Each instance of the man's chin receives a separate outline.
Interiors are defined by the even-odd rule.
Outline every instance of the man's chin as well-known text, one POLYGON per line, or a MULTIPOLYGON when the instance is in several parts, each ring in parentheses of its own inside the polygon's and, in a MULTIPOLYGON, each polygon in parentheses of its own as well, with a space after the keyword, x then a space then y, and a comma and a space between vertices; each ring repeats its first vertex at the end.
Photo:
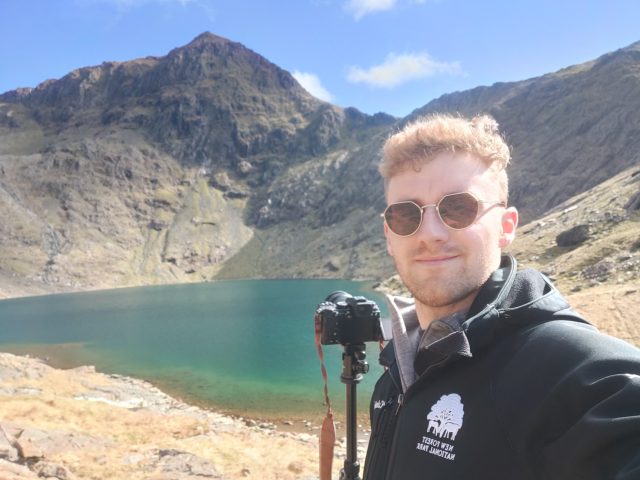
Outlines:
POLYGON ((449 283, 444 284, 440 282, 438 285, 429 284, 417 286, 415 285, 405 284, 416 300, 426 306, 432 308, 442 308, 451 307, 463 302, 476 294, 478 289, 475 285, 452 285, 449 283))

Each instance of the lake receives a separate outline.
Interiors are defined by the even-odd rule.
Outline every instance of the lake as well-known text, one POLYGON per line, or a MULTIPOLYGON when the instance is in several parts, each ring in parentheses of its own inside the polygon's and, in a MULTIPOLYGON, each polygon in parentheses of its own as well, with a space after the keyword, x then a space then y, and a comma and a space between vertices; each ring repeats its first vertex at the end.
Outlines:
MULTIPOLYGON (((106 373, 118 373, 148 380, 165 391, 186 401, 234 414, 276 418, 288 417, 299 418, 324 412, 321 373, 314 342, 314 314, 316 306, 331 292, 341 290, 376 301, 386 318, 387 313, 382 294, 371 291, 369 283, 334 280, 238 280, 191 284, 144 287, 0 300, 0 351, 36 355, 47 359, 50 364, 64 368, 89 364, 106 373)), ((342 346, 324 346, 332 403, 337 411, 344 411, 345 386, 340 381, 342 346)), ((358 387, 359 413, 365 413, 374 383, 382 371, 377 362, 378 344, 367 344, 367 354, 371 370, 358 387)))

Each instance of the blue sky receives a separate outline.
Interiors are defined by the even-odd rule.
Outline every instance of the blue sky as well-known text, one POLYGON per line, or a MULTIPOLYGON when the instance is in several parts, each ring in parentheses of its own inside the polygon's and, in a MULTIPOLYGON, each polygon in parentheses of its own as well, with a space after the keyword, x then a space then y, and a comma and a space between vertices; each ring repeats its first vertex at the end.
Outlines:
POLYGON ((151 55, 160 57, 206 30, 241 43, 293 74, 312 94, 342 106, 353 106, 367 113, 382 111, 401 117, 443 94, 498 82, 523 80, 589 60, 640 40, 640 1, 631 0, 281 0, 0 0, 0 93, 19 87, 32 87, 49 78, 60 78, 73 69, 109 61, 123 61, 151 55))

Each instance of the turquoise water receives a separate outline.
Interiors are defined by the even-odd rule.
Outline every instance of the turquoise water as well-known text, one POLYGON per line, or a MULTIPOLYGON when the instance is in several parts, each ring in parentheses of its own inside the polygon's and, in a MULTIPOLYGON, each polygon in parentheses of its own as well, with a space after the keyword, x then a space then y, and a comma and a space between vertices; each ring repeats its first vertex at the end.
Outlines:
MULTIPOLYGON (((381 295, 371 291, 366 283, 331 280, 240 280, 181 285, 145 287, 14 299, 0 301, 0 351, 46 356, 53 365, 70 367, 92 363, 101 372, 129 375, 149 380, 166 391, 187 400, 233 413, 269 416, 300 416, 323 411, 322 379, 314 341, 313 315, 317 304, 334 290, 344 290, 354 295, 363 295, 377 302, 386 317, 386 308, 381 295)), ((330 386, 332 402, 338 411, 343 410, 345 386, 339 380, 342 346, 325 346, 325 357, 331 381, 330 386)), ((365 410, 374 382, 382 371, 377 364, 378 345, 368 343, 367 352, 371 370, 358 387, 359 407, 365 410)))

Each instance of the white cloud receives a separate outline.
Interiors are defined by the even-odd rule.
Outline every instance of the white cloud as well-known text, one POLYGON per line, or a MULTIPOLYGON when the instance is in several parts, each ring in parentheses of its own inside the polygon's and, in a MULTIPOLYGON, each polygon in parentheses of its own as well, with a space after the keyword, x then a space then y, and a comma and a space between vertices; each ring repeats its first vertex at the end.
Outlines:
POLYGON ((396 4, 398 0, 348 0, 345 6, 346 10, 353 13, 355 19, 357 20, 370 13, 381 11, 391 10, 396 4))
POLYGON ((426 53, 408 53, 398 55, 391 52, 383 63, 366 69, 356 66, 350 67, 347 76, 347 80, 352 83, 363 83, 375 87, 392 88, 410 81, 441 74, 450 75, 463 75, 459 62, 439 62, 433 59, 426 53))
POLYGON ((314 74, 297 71, 293 71, 292 75, 302 86, 306 90, 314 96, 324 101, 331 102, 333 97, 329 91, 323 86, 318 76, 314 74))

